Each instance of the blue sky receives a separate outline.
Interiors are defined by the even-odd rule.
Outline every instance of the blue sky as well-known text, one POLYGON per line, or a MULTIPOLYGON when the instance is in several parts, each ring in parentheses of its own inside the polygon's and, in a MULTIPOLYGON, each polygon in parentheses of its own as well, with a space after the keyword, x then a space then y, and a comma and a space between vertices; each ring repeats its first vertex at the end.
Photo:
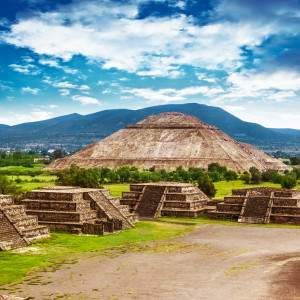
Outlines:
POLYGON ((119 108, 136 109, 160 104, 197 102, 221 107, 246 121, 256 122, 268 127, 295 128, 300 129, 300 2, 296 0, 186 0, 154 1, 134 0, 130 1, 90 0, 0 0, 0 124, 14 124, 45 119, 72 113, 86 114, 106 109, 119 108))

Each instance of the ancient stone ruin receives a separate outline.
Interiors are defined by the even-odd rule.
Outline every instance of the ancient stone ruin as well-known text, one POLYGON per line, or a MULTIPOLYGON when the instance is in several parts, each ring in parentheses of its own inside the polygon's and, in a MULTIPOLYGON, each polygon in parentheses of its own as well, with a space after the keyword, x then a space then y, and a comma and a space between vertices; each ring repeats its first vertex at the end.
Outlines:
POLYGON ((149 217, 154 218, 162 216, 169 217, 196 217, 204 213, 207 203, 210 199, 199 189, 195 185, 186 183, 162 182, 153 183, 131 184, 130 191, 122 193, 122 198, 119 202, 123 205, 129 205, 131 212, 138 213, 140 217, 149 217))
POLYGON ((14 205, 14 200, 13 196, 0 195, 0 251, 9 250, 18 248, 23 247, 29 245, 31 241, 49 237, 49 229, 47 226, 39 225, 38 221, 36 216, 27 215, 25 209, 24 205, 14 205))
POLYGON ((57 187, 48 187, 38 190, 34 190, 27 193, 27 198, 21 202, 26 206, 27 213, 38 217, 39 224, 47 225, 53 228, 60 228, 71 232, 101 235, 122 230, 126 228, 133 227, 133 223, 137 221, 137 216, 129 212, 129 208, 120 204, 120 198, 110 196, 109 190, 105 189, 98 189, 71 187, 55 186, 57 187))
POLYGON ((239 222, 250 223, 258 223, 265 224, 270 222, 273 223, 300 224, 300 190, 291 190, 263 187, 259 187, 253 188, 233 190, 232 196, 225 197, 223 202, 219 203, 216 210, 208 213, 208 217, 212 219, 225 219, 238 220, 239 222))
POLYGON ((272 169, 282 171, 290 167, 275 159, 270 157, 251 145, 238 142, 217 128, 207 124, 195 117, 179 113, 162 113, 164 114, 152 115, 136 124, 129 125, 124 129, 117 132, 99 142, 93 143, 80 151, 69 157, 58 159, 45 168, 47 170, 61 170, 75 164, 82 168, 102 167, 117 168, 123 166, 135 166, 142 169, 153 167, 160 169, 173 170, 180 165, 186 169, 190 167, 197 167, 206 169, 210 163, 217 162, 233 170, 242 172, 249 171, 249 167, 256 166, 259 170, 272 169))

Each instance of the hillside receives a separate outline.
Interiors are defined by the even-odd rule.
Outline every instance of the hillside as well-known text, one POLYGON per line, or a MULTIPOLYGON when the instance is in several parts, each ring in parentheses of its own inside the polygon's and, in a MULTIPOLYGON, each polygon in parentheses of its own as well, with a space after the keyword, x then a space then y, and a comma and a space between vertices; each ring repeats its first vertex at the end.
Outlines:
POLYGON ((175 104, 155 106, 136 110, 120 109, 106 110, 87 115, 73 114, 63 116, 43 121, 20 124, 14 126, 0 125, 0 147, 8 146, 19 146, 23 147, 29 144, 60 144, 70 150, 75 150, 94 141, 100 140, 104 138, 129 124, 136 123, 152 114, 156 114, 171 111, 176 111, 192 115, 211 125, 216 126, 229 135, 239 141, 260 145, 272 142, 272 145, 277 145, 291 141, 292 145, 300 143, 300 136, 295 135, 291 136, 289 131, 268 129, 258 124, 243 121, 233 115, 218 107, 209 106, 202 104, 191 103, 189 104, 175 104))

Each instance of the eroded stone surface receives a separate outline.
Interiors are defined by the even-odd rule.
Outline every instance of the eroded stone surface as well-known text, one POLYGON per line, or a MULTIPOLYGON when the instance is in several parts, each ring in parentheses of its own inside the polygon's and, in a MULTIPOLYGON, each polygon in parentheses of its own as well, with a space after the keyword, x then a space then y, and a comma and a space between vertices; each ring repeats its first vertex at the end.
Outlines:
POLYGON ((80 151, 69 157, 58 159, 45 168, 48 170, 61 170, 75 164, 82 168, 103 167, 117 168, 123 166, 135 166, 141 168, 151 168, 149 167, 163 168, 167 170, 172 170, 179 166, 183 166, 184 168, 195 167, 206 169, 209 163, 217 162, 235 171, 248 171, 250 167, 254 166, 261 170, 270 169, 274 169, 282 171, 290 168, 281 162, 268 156, 253 146, 238 142, 217 128, 207 124, 195 117, 178 113, 163 113, 165 114, 152 115, 136 124, 128 125, 126 128, 115 133, 101 141, 93 143, 80 151))

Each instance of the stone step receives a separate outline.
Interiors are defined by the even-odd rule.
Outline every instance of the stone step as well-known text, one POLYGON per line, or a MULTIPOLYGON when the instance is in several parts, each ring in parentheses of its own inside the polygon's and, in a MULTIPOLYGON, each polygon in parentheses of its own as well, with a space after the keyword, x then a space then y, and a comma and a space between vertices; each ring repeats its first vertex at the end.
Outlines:
POLYGON ((63 192, 52 190, 54 191, 46 190, 39 190, 41 191, 35 190, 37 191, 33 191, 27 192, 27 199, 37 200, 46 201, 44 200, 63 201, 77 202, 83 200, 83 192, 63 192))
POLYGON ((8 216, 12 218, 15 216, 22 215, 26 214, 25 213, 25 206, 21 205, 10 205, 2 208, 3 212, 8 216))
POLYGON ((22 215, 18 216, 14 216, 12 220, 15 225, 20 229, 26 228, 27 227, 34 226, 38 225, 38 220, 36 216, 30 215, 22 215))
POLYGON ((195 210, 191 210, 173 209, 162 209, 161 212, 161 216, 168 217, 182 217, 195 218, 204 213, 205 209, 203 208, 204 209, 195 210))
POLYGON ((14 203, 14 197, 12 196, 0 195, 0 208, 11 205, 15 204, 14 203))
POLYGON ((39 222, 42 221, 51 221, 56 222, 54 221, 61 222, 82 222, 88 220, 97 218, 97 212, 92 210, 77 212, 65 212, 49 211, 39 210, 41 211, 29 210, 26 212, 31 215, 36 215, 38 218, 39 222))
POLYGON ((39 236, 49 235, 49 228, 47 226, 39 225, 37 226, 35 226, 27 227, 21 230, 21 231, 23 235, 24 236, 29 239, 30 238, 39 238, 39 236))
POLYGON ((74 202, 61 201, 47 200, 27 199, 26 199, 21 202, 26 206, 27 211, 28 210, 37 210, 58 211, 84 211, 89 209, 90 207, 90 203, 86 201, 82 200, 74 202))
POLYGON ((193 209, 200 208, 204 206, 206 201, 205 202, 200 200, 200 201, 187 202, 177 201, 164 201, 163 206, 163 208, 174 208, 189 209, 193 209))

